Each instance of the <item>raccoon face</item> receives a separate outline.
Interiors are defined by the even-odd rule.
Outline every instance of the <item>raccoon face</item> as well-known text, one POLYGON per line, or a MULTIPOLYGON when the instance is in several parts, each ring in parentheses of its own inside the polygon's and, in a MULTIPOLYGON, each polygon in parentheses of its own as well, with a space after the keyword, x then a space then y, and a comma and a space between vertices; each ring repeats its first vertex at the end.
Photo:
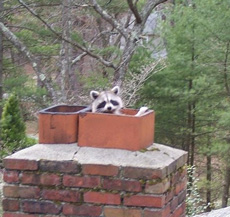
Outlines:
POLYGON ((118 86, 115 86, 115 87, 108 91, 103 91, 99 93, 100 92, 95 91, 91 91, 90 94, 91 98, 94 100, 92 104, 92 112, 108 113, 119 114, 120 109, 123 107, 123 103, 119 95, 118 96, 120 89, 118 86))

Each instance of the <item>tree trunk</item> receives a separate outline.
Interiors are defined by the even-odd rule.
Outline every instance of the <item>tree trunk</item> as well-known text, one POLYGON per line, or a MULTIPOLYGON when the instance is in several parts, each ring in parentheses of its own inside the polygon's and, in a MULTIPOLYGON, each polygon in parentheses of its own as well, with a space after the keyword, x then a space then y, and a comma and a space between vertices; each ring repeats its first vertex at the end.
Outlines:
POLYGON ((119 62, 118 66, 115 71, 114 76, 114 83, 117 85, 122 86, 123 80, 124 82, 125 75, 127 71, 129 64, 137 46, 138 46, 138 42, 143 31, 145 24, 146 23, 137 24, 137 22, 133 28, 132 33, 130 33, 128 38, 126 39, 126 43, 124 48, 123 51, 120 62, 119 62))
POLYGON ((227 207, 229 195, 230 179, 230 166, 227 162, 225 173, 225 177, 223 189, 222 202, 222 208, 227 207))
POLYGON ((230 41, 228 41, 226 45, 225 59, 224 62, 224 83, 226 92, 228 97, 230 97, 230 88, 228 82, 228 77, 227 73, 228 67, 228 58, 230 50, 230 41))
POLYGON ((207 188, 206 195, 206 203, 207 209, 206 207, 206 212, 210 212, 211 210, 211 205, 210 207, 211 201, 211 186, 212 176, 212 172, 211 168, 212 170, 211 162, 212 164, 211 159, 212 161, 211 153, 211 149, 210 138, 208 135, 208 144, 207 144, 209 152, 208 153, 206 157, 207 162, 206 163, 206 171, 207 169, 206 175, 207 183, 206 190, 207 188))
POLYGON ((122 86, 123 80, 124 82, 125 75, 127 71, 130 61, 134 53, 136 45, 135 42, 130 40, 126 45, 124 48, 123 54, 120 62, 116 70, 115 69, 114 78, 114 84, 121 86, 122 86))
MULTIPOLYGON (((69 83, 71 82, 70 76, 71 78, 73 73, 72 70, 72 56, 73 58, 72 49, 72 45, 66 41, 62 40, 60 53, 61 71, 60 75, 61 85, 61 93, 62 97, 61 97, 60 101, 66 103, 68 102, 68 99, 71 94, 71 86, 73 86, 69 83)), ((72 0, 65 0, 63 1, 62 2, 62 38, 64 38, 68 40, 70 40, 70 35, 72 28, 71 14, 71 10, 72 0)))

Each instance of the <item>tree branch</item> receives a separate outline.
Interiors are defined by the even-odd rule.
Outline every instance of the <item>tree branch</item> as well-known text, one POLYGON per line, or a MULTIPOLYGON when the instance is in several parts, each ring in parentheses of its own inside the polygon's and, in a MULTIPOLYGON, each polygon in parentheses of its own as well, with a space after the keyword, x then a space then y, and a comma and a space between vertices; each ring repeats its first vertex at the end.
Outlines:
POLYGON ((73 65, 77 63, 79 61, 85 56, 88 54, 85 52, 83 52, 83 53, 79 55, 74 59, 72 61, 71 65, 73 65))
POLYGON ((136 23, 141 23, 142 21, 141 17, 137 9, 136 5, 134 5, 132 0, 127 0, 127 2, 129 6, 130 9, 134 15, 136 19, 136 23))
POLYGON ((97 2, 96 0, 91 0, 92 4, 92 6, 97 13, 105 20, 109 23, 122 34, 122 35, 127 41, 128 35, 128 33, 126 32, 124 27, 117 21, 104 10, 103 10, 97 2))
POLYGON ((144 7, 143 8, 141 13, 142 15, 143 22, 145 23, 147 19, 152 12, 154 8, 155 8, 160 4, 165 2, 168 0, 147 0, 144 7))
POLYGON ((3 34, 22 54, 28 58, 31 63, 34 70, 39 80, 43 83, 50 95, 53 101, 55 102, 57 99, 55 92, 53 88, 47 80, 45 74, 41 71, 36 59, 23 43, 1 22, 0 23, 0 30, 3 34))
POLYGON ((81 51, 85 52, 90 56, 96 59, 102 63, 104 65, 111 68, 115 69, 115 67, 112 62, 107 61, 102 58, 102 57, 95 54, 89 50, 78 43, 71 41, 63 37, 62 36, 61 34, 57 32, 44 20, 34 11, 27 5, 21 0, 18 0, 20 4, 22 4, 32 15, 36 17, 52 32, 59 40, 63 40, 68 43, 69 43, 74 46, 81 50, 81 51))

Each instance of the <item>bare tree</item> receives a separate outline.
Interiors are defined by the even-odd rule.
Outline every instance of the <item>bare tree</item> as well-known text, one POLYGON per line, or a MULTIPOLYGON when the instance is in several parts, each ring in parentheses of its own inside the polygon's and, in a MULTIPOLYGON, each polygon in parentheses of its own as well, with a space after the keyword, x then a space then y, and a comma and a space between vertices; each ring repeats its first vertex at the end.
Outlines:
MULTIPOLYGON (((63 102, 67 102, 68 97, 68 93, 71 89, 70 84, 70 80, 72 73, 73 75, 72 64, 72 56, 73 56, 72 52, 72 48, 71 44, 64 40, 62 40, 61 43, 60 58, 61 68, 60 72, 61 82, 61 91, 62 95, 61 100, 63 102)), ((62 38, 64 38, 70 41, 70 36, 72 27, 72 23, 71 16, 72 18, 71 10, 72 0, 63 0, 62 3, 62 30, 63 28, 62 34, 62 38)))
POLYGON ((139 12, 137 6, 137 1, 127 0, 129 8, 133 14, 134 18, 132 22, 134 24, 128 26, 116 20, 110 15, 98 4, 96 0, 91 0, 90 2, 95 11, 115 29, 117 30, 119 34, 125 39, 125 43, 121 57, 119 63, 115 66, 114 81, 115 84, 122 85, 126 73, 131 59, 137 46, 139 41, 143 36, 143 31, 147 20, 152 11, 160 4, 165 2, 168 0, 147 0, 143 8, 139 12))
MULTIPOLYGON (((112 14, 108 9, 111 1, 104 5, 99 4, 96 0, 79 1, 77 0, 66 0, 62 1, 62 27, 60 32, 43 16, 36 12, 37 4, 27 3, 22 0, 18 0, 19 4, 20 5, 14 8, 26 9, 32 16, 37 18, 40 23, 48 29, 61 44, 59 60, 60 60, 61 93, 62 102, 68 100, 68 94, 71 89, 70 83, 77 65, 81 61, 85 58, 94 60, 92 68, 95 68, 96 63, 104 67, 101 71, 112 70, 114 75, 113 80, 114 84, 122 85, 132 57, 136 49, 144 37, 144 28, 147 20, 151 13, 158 5, 167 1, 168 0, 146 0, 144 5, 140 9, 138 0, 128 0, 122 3, 126 5, 127 10, 122 14, 112 14), (87 16, 92 22, 88 26, 93 34, 81 34, 79 26, 74 25, 73 16, 77 12, 76 20, 79 16, 87 16), (119 55, 112 54, 108 55, 101 54, 98 50, 103 49, 103 46, 107 46, 112 45, 121 50, 119 55), (81 36, 81 42, 72 39, 71 35, 74 30, 78 31, 81 36), (95 14, 100 15, 100 23, 103 23, 102 28, 97 28, 97 32, 95 29, 96 21, 95 14)), ((58 95, 54 91, 51 81, 47 77, 43 67, 39 63, 36 58, 22 42, 14 35, 13 31, 2 22, 0 22, 0 30, 7 39, 21 52, 27 57, 34 69, 38 77, 42 82, 48 91, 53 101, 57 101, 58 95)), ((82 32, 86 31, 87 27, 82 30, 82 32)))

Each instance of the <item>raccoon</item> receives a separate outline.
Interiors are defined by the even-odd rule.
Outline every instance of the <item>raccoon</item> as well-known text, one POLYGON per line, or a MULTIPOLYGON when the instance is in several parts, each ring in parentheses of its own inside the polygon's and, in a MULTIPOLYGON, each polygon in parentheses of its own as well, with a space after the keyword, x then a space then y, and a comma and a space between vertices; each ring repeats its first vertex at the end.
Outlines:
POLYGON ((104 113, 121 114, 120 110, 123 108, 123 102, 119 95, 120 90, 119 86, 116 86, 111 89, 112 90, 107 91, 103 91, 99 93, 98 91, 92 91, 91 90, 90 95, 93 100, 93 102, 91 108, 93 113, 96 112, 104 113))
MULTIPOLYGON (((90 96, 93 101, 91 107, 93 113, 97 112, 102 113, 109 113, 118 115, 122 115, 121 110, 123 107, 123 102, 120 96, 119 97, 120 90, 119 86, 116 86, 111 89, 112 90, 99 92, 97 91, 92 91, 90 92, 90 96)), ((148 107, 141 107, 138 112, 135 116, 140 116, 146 112, 148 111, 148 107)))

